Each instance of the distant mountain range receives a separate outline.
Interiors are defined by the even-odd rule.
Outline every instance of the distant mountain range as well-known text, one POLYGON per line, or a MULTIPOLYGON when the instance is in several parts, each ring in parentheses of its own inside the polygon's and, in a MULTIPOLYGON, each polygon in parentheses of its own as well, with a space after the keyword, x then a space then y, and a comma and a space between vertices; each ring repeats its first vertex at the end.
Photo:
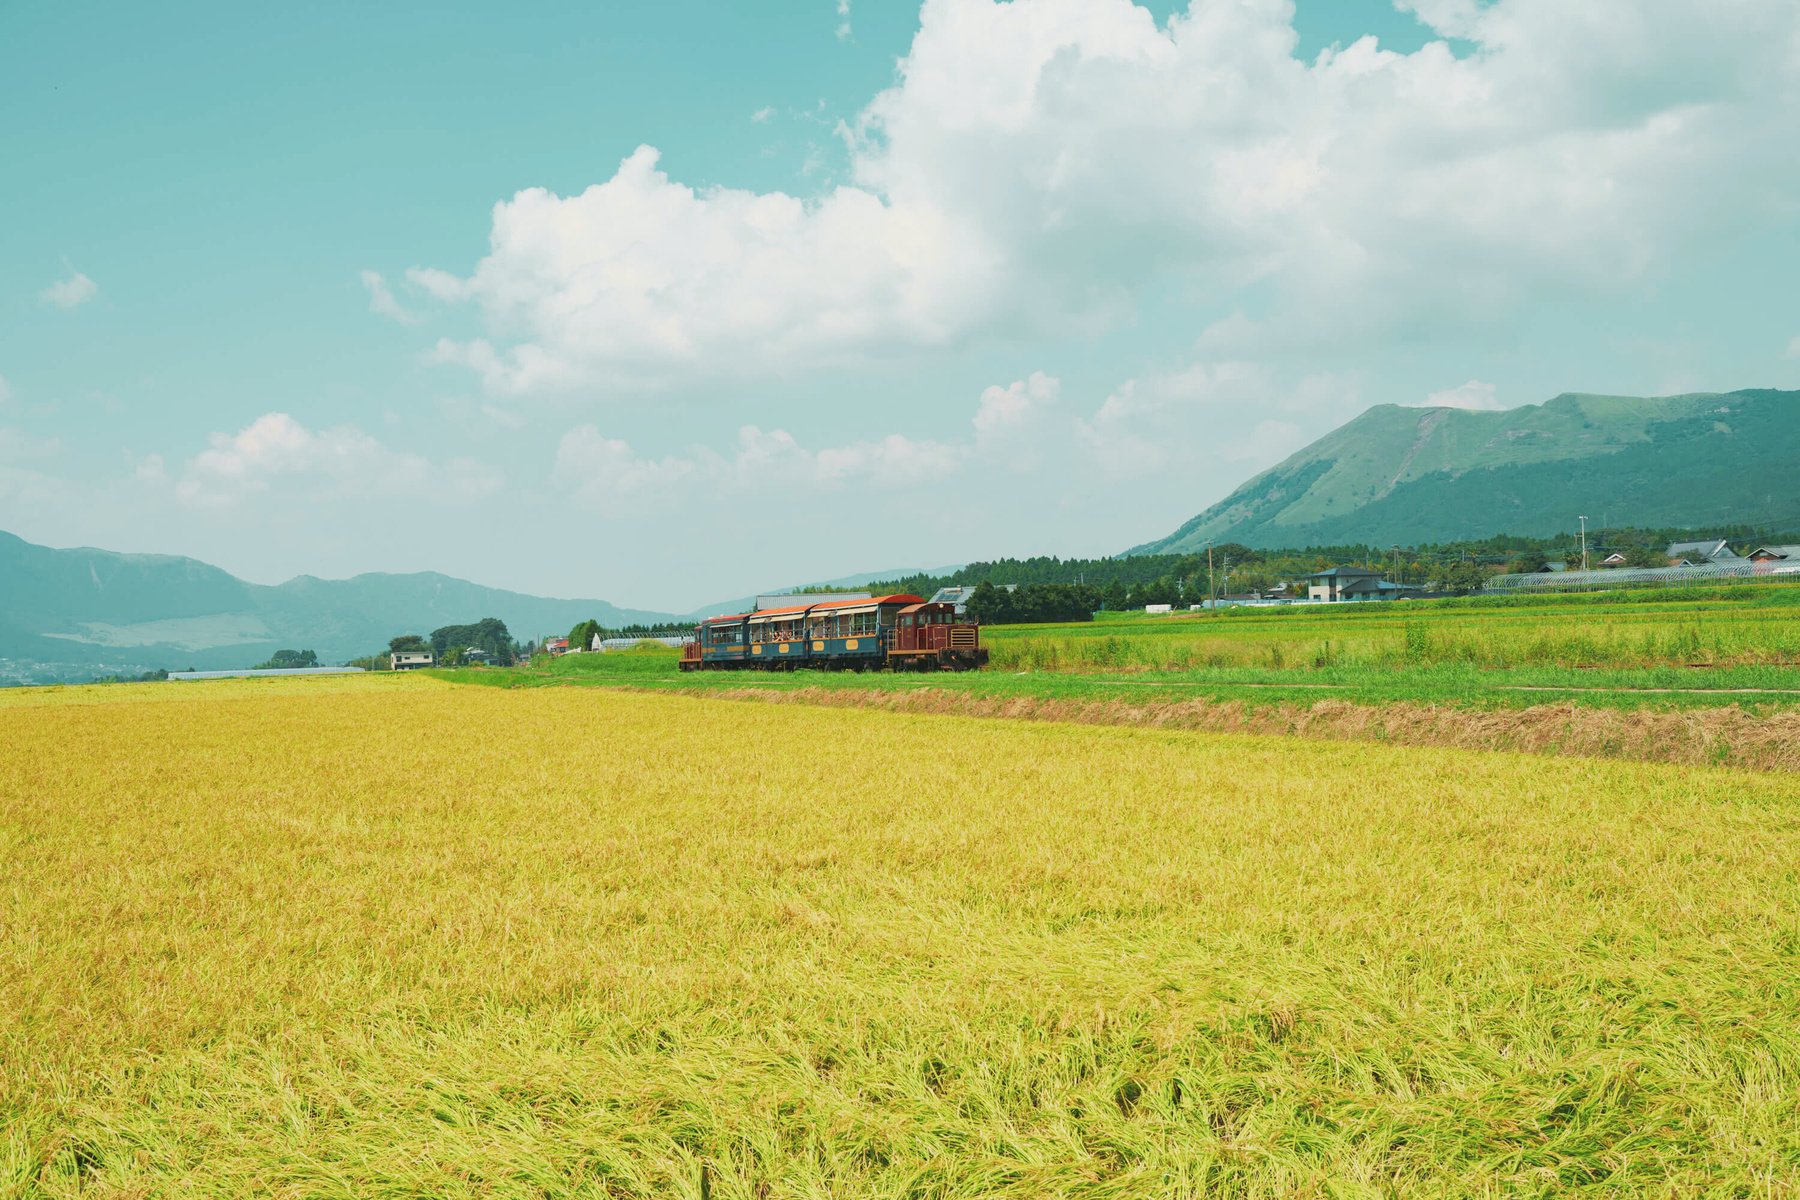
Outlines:
MULTIPOLYGON (((300 576, 278 586, 253 585, 211 565, 186 557, 47 548, 0 531, 0 684, 85 681, 101 674, 137 674, 157 669, 250 667, 280 649, 313 649, 325 664, 382 651, 391 637, 498 616, 520 641, 562 632, 591 617, 609 626, 678 621, 747 610, 754 598, 726 600, 685 614, 626 608, 598 599, 549 599, 475 584, 438 573, 366 574, 339 581, 300 576)), ((895 578, 910 571, 867 572, 813 585, 852 587, 870 579, 895 578)))
POLYGON ((675 614, 622 608, 601 600, 543 598, 482 586, 436 573, 366 574, 340 581, 301 576, 277 586, 252 585, 210 565, 185 557, 115 553, 96 549, 50 549, 0 531, 0 682, 41 682, 193 666, 201 669, 250 666, 281 648, 316 650, 322 662, 337 662, 383 649, 394 635, 498 616, 520 640, 566 630, 589 617, 610 625, 674 620, 675 614))
POLYGON ((1378 405, 1253 479, 1166 537, 1131 549, 1130 554, 1188 553, 1214 542, 1237 541, 1257 548, 1355 544, 1412 545, 1509 533, 1542 536, 1574 529, 1581 513, 1594 525, 1700 528, 1714 524, 1800 525, 1800 391, 1749 390, 1648 398, 1565 394, 1541 404, 1494 412, 1378 405))

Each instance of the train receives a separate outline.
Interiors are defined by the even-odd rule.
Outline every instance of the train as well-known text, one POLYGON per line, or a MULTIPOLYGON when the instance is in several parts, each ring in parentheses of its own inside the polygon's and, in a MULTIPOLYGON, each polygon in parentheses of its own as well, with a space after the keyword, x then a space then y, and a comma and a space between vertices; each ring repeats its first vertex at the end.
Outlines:
POLYGON ((980 643, 979 625, 957 617, 954 605, 909 594, 895 594, 863 599, 825 600, 709 618, 700 622, 680 661, 680 670, 792 670, 804 668, 845 670, 956 671, 976 669, 988 663, 988 652, 980 643))

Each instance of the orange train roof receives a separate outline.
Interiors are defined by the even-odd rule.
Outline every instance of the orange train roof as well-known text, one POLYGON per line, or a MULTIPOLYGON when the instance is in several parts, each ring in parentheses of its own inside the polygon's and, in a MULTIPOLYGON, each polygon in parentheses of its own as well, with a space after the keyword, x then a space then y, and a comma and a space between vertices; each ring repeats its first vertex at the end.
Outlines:
POLYGON ((893 594, 865 599, 832 601, 813 606, 814 611, 862 608, 893 604, 905 604, 921 602, 923 598, 910 594, 893 594))
POLYGON ((740 621, 746 619, 793 613, 873 607, 892 604, 919 604, 925 602, 923 598, 916 595, 902 593, 864 599, 829 601, 811 605, 796 605, 745 613, 705 618, 703 622, 740 621))

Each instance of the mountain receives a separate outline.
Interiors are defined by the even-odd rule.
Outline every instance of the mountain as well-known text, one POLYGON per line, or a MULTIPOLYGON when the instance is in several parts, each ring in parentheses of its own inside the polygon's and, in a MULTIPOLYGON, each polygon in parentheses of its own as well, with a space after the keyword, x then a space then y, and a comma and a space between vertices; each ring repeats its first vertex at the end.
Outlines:
POLYGON ((499 616, 520 640, 567 629, 589 617, 610 625, 677 619, 670 614, 628 609, 593 599, 548 599, 482 586, 436 573, 367 574, 340 581, 301 576, 277 586, 252 585, 208 564, 182 557, 115 553, 96 549, 50 549, 0 531, 0 682, 34 682, 89 678, 99 673, 137 673, 156 668, 250 666, 280 648, 314 649, 324 662, 336 662, 382 649, 393 635, 499 616))
POLYGON ((1357 544, 1412 545, 1508 533, 1543 536, 1574 529, 1581 513, 1594 525, 1653 527, 1800 523, 1800 391, 1747 390, 1649 398, 1564 394, 1539 405, 1491 412, 1378 405, 1253 479, 1164 538, 1133 548, 1128 554, 1188 553, 1214 542, 1235 541, 1259 548, 1357 544))

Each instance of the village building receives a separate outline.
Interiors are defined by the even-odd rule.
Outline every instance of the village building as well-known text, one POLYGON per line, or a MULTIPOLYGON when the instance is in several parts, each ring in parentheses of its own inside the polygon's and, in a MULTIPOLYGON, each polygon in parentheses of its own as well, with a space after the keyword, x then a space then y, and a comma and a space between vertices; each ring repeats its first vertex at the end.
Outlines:
POLYGON ((1800 565, 1800 545, 1789 544, 1759 546, 1746 556, 1749 561, 1760 563, 1784 561, 1800 565))
POLYGON ((1725 539, 1707 539, 1709 540, 1671 543, 1664 552, 1671 566, 1684 566, 1705 565, 1709 563, 1727 563, 1743 561, 1740 557, 1732 551, 1725 539))
POLYGON ((1366 568, 1340 566, 1309 575, 1308 599, 1315 601, 1340 602, 1394 599, 1423 589, 1413 585, 1398 584, 1384 579, 1379 571, 1366 568))
POLYGON ((394 651, 390 657, 391 669, 395 671, 419 669, 433 666, 435 661, 434 655, 431 650, 394 651))

